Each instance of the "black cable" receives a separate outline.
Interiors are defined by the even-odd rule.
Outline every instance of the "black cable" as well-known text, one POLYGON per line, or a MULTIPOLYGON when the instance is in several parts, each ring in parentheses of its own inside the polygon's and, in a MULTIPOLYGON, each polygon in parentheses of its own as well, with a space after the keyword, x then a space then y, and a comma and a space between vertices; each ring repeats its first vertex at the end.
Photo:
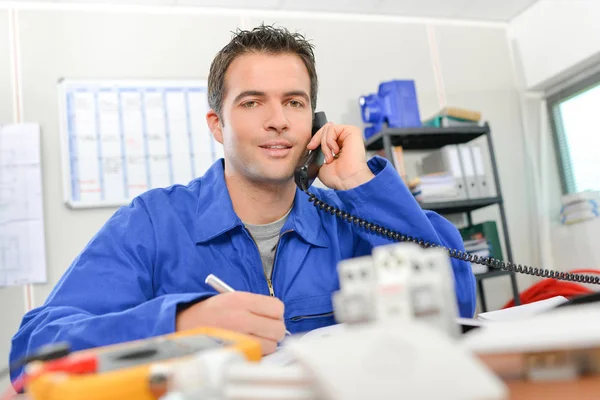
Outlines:
POLYGON ((600 284, 600 276, 596 276, 561 272, 539 268, 535 268, 530 266, 503 261, 490 257, 482 257, 458 250, 449 248, 400 233, 352 215, 338 208, 324 202, 319 199, 312 193, 307 190, 304 192, 310 197, 307 199, 320 209, 343 220, 397 242, 409 242, 417 244, 425 248, 435 247, 444 249, 453 258, 494 268, 510 272, 515 272, 545 278, 593 284, 600 284))

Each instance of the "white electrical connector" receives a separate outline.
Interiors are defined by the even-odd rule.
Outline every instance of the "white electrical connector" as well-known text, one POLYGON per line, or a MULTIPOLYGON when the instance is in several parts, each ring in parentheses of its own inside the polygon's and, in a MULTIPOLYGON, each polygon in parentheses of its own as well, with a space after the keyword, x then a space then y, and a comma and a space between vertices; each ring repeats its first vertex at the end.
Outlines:
POLYGON ((340 290, 333 294, 333 300, 336 321, 341 323, 354 324, 372 322, 375 318, 375 309, 374 294, 376 282, 376 277, 372 257, 368 256, 354 258, 345 260, 338 262, 338 272, 340 284, 340 290))
POLYGON ((373 248, 373 256, 365 256, 341 261, 338 265, 340 289, 333 297, 336 320, 350 325, 369 322, 381 322, 409 320, 418 320, 429 324, 453 337, 459 336, 460 331, 456 321, 458 309, 454 292, 454 281, 449 257, 443 249, 435 248, 424 249, 414 243, 398 243, 373 248))
POLYGON ((179 392, 168 392, 159 399, 162 400, 192 400, 184 395, 183 393, 179 392))
POLYGON ((231 366, 226 372, 225 378, 228 384, 238 383, 242 384, 251 383, 271 383, 276 382, 282 384, 293 386, 301 386, 310 383, 310 379, 303 368, 297 365, 286 366, 285 368, 275 365, 268 365, 256 363, 238 363, 231 366))
POLYGON ((160 400, 239 400, 260 399, 269 400, 273 399, 288 400, 317 400, 312 389, 312 379, 302 367, 297 365, 284 367, 248 362, 242 354, 234 350, 220 349, 218 350, 202 352, 187 360, 176 363, 171 366, 168 393, 160 400))
POLYGON ((413 320, 413 314, 411 306, 409 288, 411 273, 411 266, 412 254, 415 250, 413 247, 402 244, 394 244, 390 245, 380 246, 374 248, 372 254, 376 279, 375 303, 376 313, 376 319, 380 322, 402 320, 413 320))
POLYGON ((413 293, 412 299, 415 318, 423 321, 446 332, 450 337, 458 337, 462 334, 460 328, 456 321, 459 315, 455 291, 454 279, 451 262, 446 250, 439 248, 431 248, 427 249, 420 249, 420 262, 422 268, 414 274, 411 285, 413 293))
POLYGON ((299 365, 285 366, 266 365, 255 363, 239 363, 231 366, 227 371, 225 377, 224 399, 231 400, 247 400, 251 399, 264 400, 316 400, 312 387, 313 383, 312 379, 304 368, 299 365))
POLYGON ((201 399, 206 400, 224 400, 223 389, 226 384, 226 372, 232 365, 246 361, 243 355, 237 351, 224 349, 218 349, 201 352, 196 356, 173 364, 168 388, 169 392, 174 392, 179 393, 187 400, 201 399))
POLYGON ((455 319, 458 315, 452 273, 452 269, 448 255, 442 248, 429 248, 425 249, 413 243, 400 243, 377 247, 373 251, 374 264, 378 275, 379 290, 376 297, 379 304, 380 318, 391 318, 395 315, 401 315, 408 319, 421 321, 441 330, 452 337, 456 337, 461 333, 455 319), (396 297, 390 297, 386 288, 391 287, 398 287, 396 297), (397 302, 396 307, 401 312, 390 312, 394 306, 393 302, 397 302))
POLYGON ((310 387, 298 388, 292 388, 278 385, 274 382, 273 384, 260 386, 254 385, 241 385, 227 386, 224 390, 225 397, 222 399, 231 400, 318 400, 314 392, 310 387))

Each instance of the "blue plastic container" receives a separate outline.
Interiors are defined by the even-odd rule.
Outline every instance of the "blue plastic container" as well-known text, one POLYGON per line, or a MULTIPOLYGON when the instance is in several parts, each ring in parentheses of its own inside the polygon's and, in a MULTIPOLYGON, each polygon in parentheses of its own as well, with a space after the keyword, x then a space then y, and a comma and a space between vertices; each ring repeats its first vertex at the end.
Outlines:
POLYGON ((402 128, 421 127, 421 122, 414 80, 392 80, 394 81, 382 82, 379 86, 378 93, 360 97, 359 101, 363 122, 370 125, 365 127, 364 135, 366 139, 382 130, 384 124, 391 128, 402 128))

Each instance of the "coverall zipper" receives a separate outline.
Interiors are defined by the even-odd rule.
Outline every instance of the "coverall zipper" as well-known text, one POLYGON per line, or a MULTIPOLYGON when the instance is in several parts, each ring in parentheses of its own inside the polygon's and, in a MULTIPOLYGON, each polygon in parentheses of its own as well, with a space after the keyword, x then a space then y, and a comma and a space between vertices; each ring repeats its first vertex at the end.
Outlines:
POLYGON ((269 289, 270 294, 273 298, 275 296, 273 287, 272 283, 272 279, 275 268, 277 257, 278 249, 281 239, 284 235, 288 233, 293 232, 293 230, 287 230, 282 233, 279 238, 275 246, 275 251, 273 265, 270 276, 268 277, 265 275, 269 289))
MULTIPOLYGON (((267 277, 265 269, 263 267, 263 273, 265 277, 268 287, 270 297, 275 297, 275 295, 272 283, 272 278, 275 267, 277 254, 277 250, 282 237, 286 234, 294 230, 287 230, 281 234, 275 246, 275 252, 273 266, 271 273, 269 277, 267 277)), ((261 260, 261 266, 262 264, 262 259, 260 256, 260 251, 256 242, 251 233, 247 229, 246 231, 254 243, 258 253, 261 260)))

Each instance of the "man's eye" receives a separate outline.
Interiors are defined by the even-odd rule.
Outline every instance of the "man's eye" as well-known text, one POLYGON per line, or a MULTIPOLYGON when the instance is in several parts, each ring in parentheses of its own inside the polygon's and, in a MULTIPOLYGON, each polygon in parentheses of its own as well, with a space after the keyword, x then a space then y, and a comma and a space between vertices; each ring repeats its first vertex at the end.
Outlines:
POLYGON ((302 102, 295 100, 291 100, 288 104, 292 107, 296 108, 300 108, 304 106, 302 102))
POLYGON ((256 101, 249 101, 242 104, 242 106, 246 108, 252 108, 256 107, 257 103, 256 101))

